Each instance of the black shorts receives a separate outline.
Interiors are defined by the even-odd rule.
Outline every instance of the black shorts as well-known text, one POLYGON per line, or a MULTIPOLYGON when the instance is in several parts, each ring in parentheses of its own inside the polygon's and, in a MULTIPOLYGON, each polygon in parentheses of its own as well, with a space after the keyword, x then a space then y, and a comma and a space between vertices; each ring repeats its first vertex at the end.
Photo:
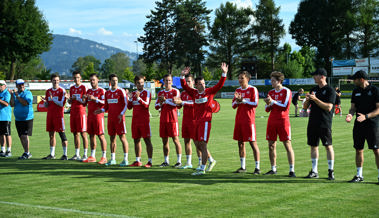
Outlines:
POLYGON ((378 149, 379 147, 378 145, 379 141, 379 131, 378 127, 375 126, 375 124, 363 123, 355 122, 353 129, 353 133, 354 147, 355 149, 360 150, 364 148, 365 139, 366 141, 367 139, 368 148, 371 149, 378 149))
POLYGON ((332 132, 330 128, 324 128, 316 127, 318 126, 312 127, 308 126, 307 131, 307 144, 311 146, 319 146, 319 144, 320 138, 323 145, 323 146, 327 146, 332 145, 332 132))
POLYGON ((0 121, 0 135, 4 135, 9 136, 11 135, 11 122, 9 121, 0 121))
POLYGON ((24 135, 32 136, 33 124, 33 118, 32 120, 24 121, 15 121, 17 131, 19 136, 24 135))

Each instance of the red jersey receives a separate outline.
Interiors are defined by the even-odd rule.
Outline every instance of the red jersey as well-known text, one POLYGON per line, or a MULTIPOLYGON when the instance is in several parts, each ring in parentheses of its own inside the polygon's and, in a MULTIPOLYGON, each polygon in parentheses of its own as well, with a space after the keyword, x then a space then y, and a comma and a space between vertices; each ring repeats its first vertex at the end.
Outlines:
POLYGON ((181 77, 181 84, 185 91, 187 91, 190 96, 194 99, 194 108, 195 118, 196 122, 204 122, 211 121, 212 117, 212 110, 211 105, 213 101, 214 95, 221 89, 224 84, 226 79, 226 76, 223 72, 222 76, 219 81, 216 85, 210 88, 206 88, 203 92, 200 93, 197 89, 191 88, 188 86, 185 80, 185 77, 181 77))
POLYGON ((288 120, 289 122, 289 109, 292 96, 291 90, 285 87, 284 86, 281 90, 277 91, 274 89, 270 90, 268 94, 273 100, 271 104, 272 105, 266 105, 265 108, 266 112, 271 112, 269 116, 269 123, 271 121, 270 120, 275 121, 281 121, 288 120))
POLYGON ((87 96, 91 95, 95 97, 97 99, 94 101, 89 101, 87 102, 88 106, 88 117, 95 116, 103 116, 103 114, 97 114, 99 115, 94 114, 94 111, 98 109, 102 109, 104 107, 105 103, 105 93, 106 91, 102 88, 98 87, 100 88, 94 89, 88 89, 87 92, 87 96))
POLYGON ((233 99, 232 104, 233 109, 237 108, 237 111, 235 121, 237 123, 246 123, 251 124, 255 123, 255 112, 256 108, 258 105, 259 96, 257 88, 249 85, 246 89, 242 89, 242 87, 237 88, 235 92, 241 93, 242 98, 242 102, 238 103, 235 98, 233 99))
POLYGON ((109 123, 109 119, 117 119, 120 114, 123 115, 125 114, 127 107, 127 96, 124 89, 120 88, 118 88, 115 90, 110 89, 106 91, 105 96, 105 104, 103 109, 108 112, 108 121, 109 123))
POLYGON ((60 87, 56 89, 52 88, 51 88, 46 91, 45 98, 47 100, 48 104, 48 109, 47 116, 62 117, 64 116, 64 106, 66 102, 66 100, 65 96, 66 92, 63 88, 60 87))
POLYGON ((86 103, 82 98, 84 94, 85 95, 87 91, 87 88, 82 84, 77 87, 76 85, 71 86, 70 89, 70 95, 71 99, 74 95, 75 97, 75 101, 73 98, 71 104, 71 109, 70 113, 74 113, 77 114, 77 113, 81 114, 85 114, 86 112, 86 107, 85 109, 86 103))
POLYGON ((178 89, 174 88, 168 91, 164 90, 163 90, 158 93, 158 97, 160 96, 164 96, 166 100, 165 101, 161 106, 158 99, 157 100, 155 106, 157 110, 161 109, 160 118, 160 122, 167 123, 171 123, 178 122, 177 115, 177 109, 178 107, 173 101, 174 98, 178 98, 180 97, 180 93, 178 89))
POLYGON ((150 121, 149 107, 151 100, 151 95, 149 91, 144 89, 140 93, 139 97, 137 99, 136 94, 137 91, 132 92, 132 97, 128 102, 128 106, 127 104, 128 109, 133 109, 132 123, 141 123, 148 124, 150 121))
POLYGON ((195 120, 194 111, 194 103, 192 98, 188 93, 187 91, 183 91, 181 94, 181 98, 183 107, 183 123, 191 123, 195 120))

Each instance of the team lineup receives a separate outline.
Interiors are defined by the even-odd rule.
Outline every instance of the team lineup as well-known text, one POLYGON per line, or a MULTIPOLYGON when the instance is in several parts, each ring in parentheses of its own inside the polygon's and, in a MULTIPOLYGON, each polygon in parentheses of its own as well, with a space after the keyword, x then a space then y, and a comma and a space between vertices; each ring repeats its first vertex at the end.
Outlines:
MULTIPOLYGON (((81 82, 81 72, 73 71, 74 84, 68 94, 59 84, 60 80, 59 75, 51 75, 52 88, 47 90, 44 99, 47 110, 46 127, 50 141, 50 153, 42 159, 55 159, 56 133, 58 133, 63 149, 61 160, 79 160, 83 162, 96 162, 107 166, 118 165, 122 167, 144 167, 149 168, 153 166, 153 150, 149 108, 151 101, 151 93, 144 88, 144 77, 136 76, 134 80, 137 90, 130 93, 118 86, 118 78, 116 74, 109 75, 110 87, 107 91, 98 86, 99 79, 96 74, 90 75, 91 88, 87 89, 81 82), (66 101, 71 104, 70 117, 70 129, 74 139, 75 153, 70 159, 67 155, 67 140, 64 119, 64 106, 66 101), (129 145, 126 137, 125 112, 133 109, 131 129, 136 159, 130 164, 128 159, 129 145), (108 112, 107 132, 110 138, 110 160, 107 159, 107 142, 105 138, 104 112, 108 112), (116 162, 117 137, 121 141, 124 157, 121 163, 116 162), (142 144, 141 138, 145 143, 148 160, 144 165, 141 159, 142 144), (98 162, 96 157, 97 137, 100 141, 102 156, 98 162), (80 150, 82 143, 84 152, 81 157, 80 150)), ((170 166, 169 154, 170 150, 169 142, 171 138, 175 148, 177 159, 173 167, 181 169, 193 169, 191 140, 195 145, 199 165, 191 175, 197 176, 212 171, 217 162, 213 157, 208 147, 212 124, 212 116, 216 102, 213 97, 224 85, 229 66, 222 62, 221 67, 222 73, 221 78, 215 86, 206 89, 203 77, 193 78, 188 67, 182 69, 180 81, 184 91, 180 91, 172 86, 172 75, 163 76, 164 89, 157 94, 155 109, 160 111, 159 135, 162 140, 164 161, 158 166, 163 167, 170 166), (181 129, 181 135, 184 140, 184 149, 186 156, 186 162, 182 164, 182 147, 179 137, 178 109, 183 108, 183 117, 181 129)), ((327 84, 325 69, 320 68, 311 74, 316 84, 305 96, 303 109, 310 109, 309 120, 307 128, 307 144, 309 144, 312 167, 306 178, 319 178, 318 168, 319 148, 320 140, 326 151, 328 166, 327 178, 334 181, 334 151, 332 141, 332 123, 337 91, 327 84)), ((356 86, 352 94, 350 110, 346 117, 346 122, 350 122, 355 114, 353 134, 354 147, 356 151, 356 160, 357 173, 350 182, 363 182, 363 151, 365 140, 374 154, 379 177, 379 131, 378 127, 379 103, 379 95, 378 88, 368 83, 368 75, 363 71, 358 71, 351 78, 356 86)), ((266 111, 269 115, 266 132, 271 169, 262 175, 277 175, 276 154, 276 142, 278 137, 286 149, 288 161, 288 177, 295 177, 295 153, 291 143, 291 126, 289 116, 289 109, 292 98, 291 90, 283 86, 284 76, 281 72, 274 71, 270 74, 272 89, 264 99, 266 111)), ((24 152, 19 159, 28 159, 32 156, 29 150, 29 138, 32 134, 33 120, 32 93, 24 87, 24 81, 20 78, 16 83, 17 90, 7 90, 5 81, 0 81, 0 130, 1 156, 10 156, 11 139, 10 135, 11 107, 13 107, 17 130, 24 152), (5 151, 5 144, 9 146, 5 151)), ((231 106, 236 112, 233 139, 237 142, 241 166, 234 173, 246 173, 246 142, 250 144, 253 152, 255 163, 254 175, 262 174, 260 168, 260 151, 256 141, 255 111, 258 105, 259 95, 257 88, 249 85, 250 75, 247 71, 241 71, 238 76, 240 87, 235 90, 231 106)), ((292 102, 297 101, 299 97, 295 95, 292 102)))

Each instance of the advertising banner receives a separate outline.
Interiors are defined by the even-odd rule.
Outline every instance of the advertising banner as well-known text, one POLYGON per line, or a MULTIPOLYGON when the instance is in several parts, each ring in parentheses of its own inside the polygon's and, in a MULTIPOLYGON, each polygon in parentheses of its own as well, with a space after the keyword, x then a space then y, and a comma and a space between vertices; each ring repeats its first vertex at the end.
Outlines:
POLYGON ((352 74, 352 67, 339 67, 337 68, 333 68, 333 76, 337 76, 350 75, 352 74))

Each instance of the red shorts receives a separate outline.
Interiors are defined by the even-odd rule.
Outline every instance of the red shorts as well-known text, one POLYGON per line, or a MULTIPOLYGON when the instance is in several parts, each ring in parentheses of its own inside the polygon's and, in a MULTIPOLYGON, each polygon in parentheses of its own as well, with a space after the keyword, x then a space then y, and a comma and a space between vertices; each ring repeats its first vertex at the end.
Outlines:
MULTIPOLYGON (((104 124, 104 116, 89 116, 87 120, 87 130, 88 134, 93 135, 103 135, 105 131, 104 124)), ((104 114, 100 114, 98 115, 102 115, 104 114)))
POLYGON ((71 132, 75 133, 76 132, 86 132, 87 130, 87 123, 86 114, 82 114, 78 112, 79 113, 71 113, 70 116, 70 126, 71 132))
POLYGON ((195 130, 195 136, 194 140, 197 141, 203 141, 208 142, 210 134, 211 126, 211 122, 207 122, 196 123, 195 130))
POLYGON ((251 124, 247 123, 243 124, 239 123, 235 123, 233 138, 234 140, 246 142, 247 141, 256 141, 256 131, 255 124, 253 123, 251 124))
POLYGON ((151 137, 151 132, 150 123, 147 124, 143 123, 136 123, 136 124, 132 122, 132 138, 135 139, 142 138, 146 138, 151 137))
POLYGON ((182 125, 182 138, 187 138, 194 139, 195 137, 195 121, 191 121, 193 122, 188 122, 184 123, 183 121, 182 125))
POLYGON ((165 122, 161 122, 160 125, 160 130, 159 128, 160 136, 161 138, 174 137, 178 136, 179 135, 178 126, 178 122, 167 123, 165 122))
POLYGON ((107 126, 108 130, 108 135, 122 135, 127 133, 125 123, 125 119, 124 116, 122 120, 120 123, 118 117, 112 118, 113 117, 108 117, 108 122, 107 126))
POLYGON ((65 127, 64 118, 62 117, 47 116, 46 123, 46 131, 51 132, 63 132, 65 131, 65 127))
POLYGON ((266 139, 272 141, 276 141, 277 139, 278 134, 279 136, 280 141, 284 141, 291 140, 291 127, 289 123, 289 122, 276 123, 270 122, 269 122, 267 126, 266 135, 266 139))

